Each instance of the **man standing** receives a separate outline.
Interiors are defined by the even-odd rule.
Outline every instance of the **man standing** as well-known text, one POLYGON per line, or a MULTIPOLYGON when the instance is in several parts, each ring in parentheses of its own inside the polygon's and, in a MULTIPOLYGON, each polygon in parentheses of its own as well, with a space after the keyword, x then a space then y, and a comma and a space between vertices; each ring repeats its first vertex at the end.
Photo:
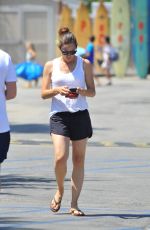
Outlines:
POLYGON ((16 96, 17 89, 16 84, 16 76, 14 66, 11 60, 11 57, 7 53, 0 49, 0 165, 7 157, 7 153, 9 148, 10 140, 10 129, 8 121, 7 113, 6 108, 6 100, 9 100, 15 98, 16 96))

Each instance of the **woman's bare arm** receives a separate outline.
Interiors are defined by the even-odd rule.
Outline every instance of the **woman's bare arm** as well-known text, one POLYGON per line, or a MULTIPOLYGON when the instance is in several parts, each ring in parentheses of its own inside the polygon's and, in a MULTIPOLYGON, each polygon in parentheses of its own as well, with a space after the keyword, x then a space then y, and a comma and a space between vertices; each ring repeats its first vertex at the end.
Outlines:
POLYGON ((58 87, 54 88, 52 88, 51 83, 51 77, 52 73, 53 65, 52 61, 50 61, 45 64, 44 69, 42 81, 42 88, 41 97, 44 99, 52 98, 54 96, 58 94, 65 95, 67 95, 69 92, 69 90, 67 86, 58 87))
POLYGON ((17 94, 17 89, 16 82, 6 82, 5 85, 6 85, 5 94, 7 100, 9 100, 15 98, 17 94))
POLYGON ((94 78, 93 73, 93 67, 91 63, 90 64, 89 60, 85 59, 83 59, 83 63, 85 75, 86 87, 88 88, 84 89, 83 89, 79 87, 77 89, 79 90, 77 91, 80 95, 90 97, 94 97, 96 93, 95 90, 94 78))

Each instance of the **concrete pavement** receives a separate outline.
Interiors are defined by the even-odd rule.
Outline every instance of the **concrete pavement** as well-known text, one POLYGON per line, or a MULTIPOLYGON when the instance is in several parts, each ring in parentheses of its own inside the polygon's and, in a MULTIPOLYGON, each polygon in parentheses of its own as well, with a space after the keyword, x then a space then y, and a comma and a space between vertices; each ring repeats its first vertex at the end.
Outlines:
MULTIPOLYGON (((5 230, 39 230, 63 229, 68 230, 72 229, 129 230, 150 230, 150 199, 149 195, 150 187, 150 101, 150 79, 142 80, 137 77, 127 77, 123 79, 113 78, 113 86, 102 86, 96 88, 97 94, 95 98, 88 99, 94 133, 88 144, 85 168, 85 179, 83 188, 79 202, 79 207, 86 213, 86 217, 74 217, 68 214, 70 206, 71 193, 70 188, 71 166, 71 153, 68 163, 68 170, 65 182, 65 192, 60 212, 53 214, 49 209, 49 203, 55 193, 56 187, 56 183, 53 168, 53 147, 48 133, 49 131, 48 123, 49 101, 45 101, 40 98, 40 87, 29 89, 23 87, 23 82, 19 78, 18 85, 18 95, 16 99, 8 103, 8 107, 9 119, 11 123, 12 137, 11 144, 7 159, 2 166, 1 179, 2 183, 2 187, 0 195, 0 229, 5 230)), ((102 84, 106 79, 102 78, 102 84)))

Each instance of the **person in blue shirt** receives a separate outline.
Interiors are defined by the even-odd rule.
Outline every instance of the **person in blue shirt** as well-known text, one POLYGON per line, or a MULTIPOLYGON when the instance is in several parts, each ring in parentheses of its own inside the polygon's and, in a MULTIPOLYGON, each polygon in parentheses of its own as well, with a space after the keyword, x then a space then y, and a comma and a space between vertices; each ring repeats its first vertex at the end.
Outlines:
MULTIPOLYGON (((86 53, 84 57, 89 60, 93 67, 94 69, 94 60, 95 52, 94 45, 95 37, 93 34, 89 39, 89 41, 86 47, 86 53)), ((98 77, 97 77, 94 75, 95 80, 98 86, 99 84, 100 86, 100 83, 98 77)))
POLYGON ((92 63, 90 64, 94 64, 94 46, 95 36, 92 35, 89 40, 89 43, 87 44, 86 51, 86 58, 92 63))

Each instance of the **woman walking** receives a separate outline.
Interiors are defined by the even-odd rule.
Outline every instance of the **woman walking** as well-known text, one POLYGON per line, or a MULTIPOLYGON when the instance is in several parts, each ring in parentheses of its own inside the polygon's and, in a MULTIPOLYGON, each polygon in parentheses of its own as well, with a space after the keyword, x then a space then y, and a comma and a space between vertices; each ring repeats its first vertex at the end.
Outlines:
POLYGON ((64 192, 64 181, 67 171, 67 161, 69 154, 69 144, 72 143, 72 160, 73 166, 71 182, 72 192, 72 196, 70 212, 72 215, 79 216, 83 216, 84 212, 79 209, 78 205, 78 201, 82 187, 84 178, 84 164, 87 141, 92 135, 92 129, 91 122, 88 110, 88 105, 85 97, 95 97, 95 87, 93 78, 92 65, 88 60, 76 55, 77 45, 77 41, 74 35, 68 28, 64 27, 64 28, 59 29, 59 41, 58 46, 61 52, 61 56, 51 61, 49 61, 45 64, 42 82, 42 98, 45 99, 52 98, 50 114, 50 132, 54 146, 55 162, 55 171, 58 188, 50 204, 50 208, 53 212, 57 212, 60 208, 62 199, 64 192))

